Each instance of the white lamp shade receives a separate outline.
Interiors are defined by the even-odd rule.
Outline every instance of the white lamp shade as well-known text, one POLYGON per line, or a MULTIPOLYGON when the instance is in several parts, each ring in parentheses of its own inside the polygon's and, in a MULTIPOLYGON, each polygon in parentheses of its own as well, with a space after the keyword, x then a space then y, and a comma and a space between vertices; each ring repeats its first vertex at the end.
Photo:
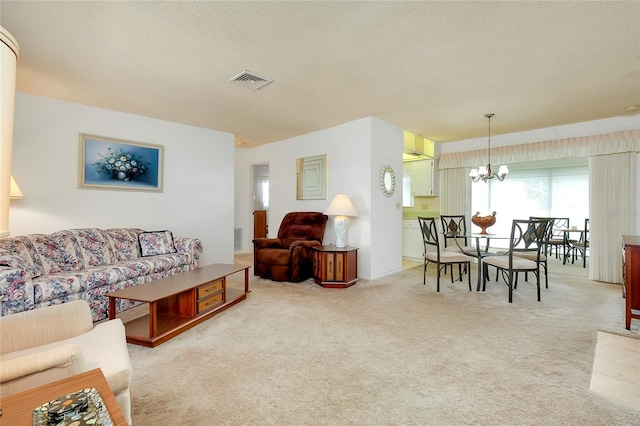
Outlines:
POLYGON ((353 204, 347 195, 343 194, 336 194, 328 207, 324 212, 326 215, 335 216, 333 220, 334 226, 334 235, 336 242, 336 247, 341 248, 346 246, 346 242, 349 223, 349 216, 357 216, 358 214, 353 204))
POLYGON ((19 199, 23 198, 23 195, 14 178, 11 175, 10 180, 10 198, 13 199, 19 199))
POLYGON ((332 216, 358 216, 357 211, 348 196, 344 194, 336 194, 328 207, 324 212, 324 214, 332 216))

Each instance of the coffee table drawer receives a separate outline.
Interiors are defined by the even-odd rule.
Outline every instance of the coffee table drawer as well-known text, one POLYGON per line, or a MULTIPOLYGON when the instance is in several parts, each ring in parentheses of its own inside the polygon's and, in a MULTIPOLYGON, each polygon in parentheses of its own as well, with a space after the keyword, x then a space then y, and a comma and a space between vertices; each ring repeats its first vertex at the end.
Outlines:
POLYGON ((223 292, 205 299, 198 301, 198 314, 210 309, 219 305, 223 302, 223 292))
POLYGON ((202 299, 219 291, 223 290, 223 280, 218 280, 216 281, 210 282, 201 286, 197 290, 197 299, 202 299))

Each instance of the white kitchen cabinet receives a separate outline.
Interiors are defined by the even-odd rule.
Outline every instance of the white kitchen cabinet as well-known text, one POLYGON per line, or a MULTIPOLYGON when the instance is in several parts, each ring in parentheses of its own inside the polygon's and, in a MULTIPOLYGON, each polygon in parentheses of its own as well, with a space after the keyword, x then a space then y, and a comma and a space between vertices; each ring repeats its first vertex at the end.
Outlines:
MULTIPOLYGON (((422 233, 417 218, 403 218, 403 249, 402 256, 405 258, 416 261, 423 261, 424 255, 424 247, 422 233)), ((436 251, 435 247, 429 245, 427 248, 429 252, 436 251)))
POLYGON ((434 188, 434 159, 429 160, 423 160, 411 161, 403 163, 403 168, 410 171, 411 183, 411 196, 432 196, 436 195, 434 188))
POLYGON ((403 219, 403 251, 402 253, 403 257, 415 260, 422 260, 424 251, 422 235, 417 218, 413 218, 409 219, 403 219))

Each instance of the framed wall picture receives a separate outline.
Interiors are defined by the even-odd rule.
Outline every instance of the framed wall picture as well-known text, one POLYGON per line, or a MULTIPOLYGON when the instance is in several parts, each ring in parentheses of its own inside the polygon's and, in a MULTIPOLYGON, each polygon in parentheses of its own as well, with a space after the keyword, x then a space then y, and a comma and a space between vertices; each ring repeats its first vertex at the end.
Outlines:
POLYGON ((162 146, 80 133, 79 173, 79 188, 86 189, 100 189, 162 192, 164 147, 162 146))
POLYGON ((309 200, 326 199, 326 181, 327 183, 326 167, 327 155, 318 155, 310 157, 300 158, 296 160, 297 187, 296 192, 296 199, 301 200, 309 200))

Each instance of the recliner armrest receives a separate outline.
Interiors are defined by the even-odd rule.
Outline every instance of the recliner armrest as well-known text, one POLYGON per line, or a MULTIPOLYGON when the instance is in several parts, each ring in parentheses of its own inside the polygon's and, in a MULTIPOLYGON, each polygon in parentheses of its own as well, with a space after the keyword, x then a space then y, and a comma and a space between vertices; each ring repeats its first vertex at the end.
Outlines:
POLYGON ((278 238, 257 238, 253 240, 254 249, 273 248, 287 248, 283 246, 282 239, 278 238))
POLYGON ((296 247, 301 246, 305 248, 311 248, 316 246, 320 246, 323 245, 319 242, 315 240, 308 240, 310 241, 304 240, 297 240, 299 241, 294 241, 288 248, 292 250, 296 247))
POLYGON ((80 373, 85 370, 85 361, 80 349, 76 344, 67 344, 58 346, 48 347, 42 350, 35 348, 5 354, 0 357, 0 394, 8 395, 55 381, 80 373))

